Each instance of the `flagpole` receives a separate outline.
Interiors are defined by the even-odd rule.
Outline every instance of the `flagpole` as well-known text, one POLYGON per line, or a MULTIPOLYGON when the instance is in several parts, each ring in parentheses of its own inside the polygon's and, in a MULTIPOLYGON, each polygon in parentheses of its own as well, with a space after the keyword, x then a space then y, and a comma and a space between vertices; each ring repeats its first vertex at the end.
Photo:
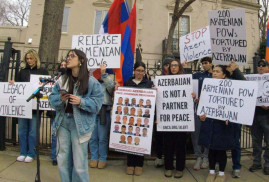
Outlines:
POLYGON ((127 0, 124 0, 125 6, 129 16, 130 12, 129 8, 126 7, 129 7, 127 2, 125 1, 127 0))

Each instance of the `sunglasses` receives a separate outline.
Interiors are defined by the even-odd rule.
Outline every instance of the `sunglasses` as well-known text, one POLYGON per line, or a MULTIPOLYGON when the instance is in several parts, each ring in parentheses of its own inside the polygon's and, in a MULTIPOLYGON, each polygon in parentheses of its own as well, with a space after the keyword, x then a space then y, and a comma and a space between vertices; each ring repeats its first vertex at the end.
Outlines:
POLYGON ((258 64, 258 67, 266 67, 266 65, 264 64, 258 64))

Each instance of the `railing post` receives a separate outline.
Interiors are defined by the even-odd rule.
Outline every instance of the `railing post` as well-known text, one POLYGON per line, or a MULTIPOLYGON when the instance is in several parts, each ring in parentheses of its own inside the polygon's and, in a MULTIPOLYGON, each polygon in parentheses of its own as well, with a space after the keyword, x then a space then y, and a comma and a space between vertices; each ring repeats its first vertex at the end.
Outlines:
POLYGON ((259 60, 260 62, 260 57, 257 52, 256 54, 255 52, 255 56, 253 58, 253 73, 256 74, 257 72, 257 67, 259 60))

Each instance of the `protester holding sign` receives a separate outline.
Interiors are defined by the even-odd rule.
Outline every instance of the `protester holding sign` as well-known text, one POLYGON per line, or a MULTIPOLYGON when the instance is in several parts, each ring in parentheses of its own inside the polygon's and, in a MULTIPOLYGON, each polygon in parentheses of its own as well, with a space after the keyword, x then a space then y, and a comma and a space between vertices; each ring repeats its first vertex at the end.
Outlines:
MULTIPOLYGON (((89 144, 91 154, 91 158, 90 167, 94 168, 99 167, 97 168, 102 169, 106 167, 107 154, 108 144, 108 133, 110 129, 111 118, 110 117, 110 111, 112 103, 112 97, 114 89, 114 83, 112 78, 106 72, 106 67, 103 63, 100 67, 101 74, 101 78, 98 80, 102 86, 104 93, 104 99, 102 107, 100 111, 96 117, 96 125, 93 131, 90 141, 90 146, 89 144)), ((115 123, 120 121, 120 115, 116 115, 116 121, 115 123)))
MULTIPOLYGON (((200 135, 198 144, 207 148, 209 148, 209 155, 208 153, 210 171, 206 181, 210 182, 215 180, 215 178, 219 182, 225 181, 225 177, 224 173, 227 162, 227 156, 226 151, 234 148, 235 139, 233 134, 234 132, 234 125, 226 121, 221 121, 216 119, 206 118, 206 115, 201 115, 200 118, 203 122, 201 125, 200 135), (215 168, 216 162, 219 162, 219 173, 220 174, 216 175, 215 168)), ((219 65, 214 67, 213 72, 213 78, 218 79, 225 79, 230 73, 226 70, 226 66, 219 65)))
POLYGON ((61 181, 72 181, 89 182, 88 165, 88 142, 92 134, 95 124, 95 118, 101 107, 104 99, 104 94, 101 85, 94 77, 90 76, 87 67, 87 59, 85 54, 81 50, 70 50, 67 55, 67 72, 61 77, 53 88, 52 92, 49 97, 50 104, 56 111, 56 117, 52 129, 53 135, 57 135, 59 141, 58 150, 59 152, 57 157, 59 173, 60 173, 61 181))
MULTIPOLYGON (((268 112, 269 107, 267 106, 256 106, 255 114, 253 124, 251 128, 252 141, 253 147, 253 155, 254 159, 253 160, 253 165, 248 169, 252 172, 254 172, 260 169, 262 169, 262 164, 261 166, 262 160, 261 161, 262 150, 262 144, 263 136, 266 144, 265 150, 264 153, 264 161, 265 159, 264 168, 264 173, 265 175, 269 175, 269 110, 268 112)), ((258 62, 258 69, 257 69, 259 74, 263 74, 268 72, 268 62, 263 59, 258 62)))
MULTIPOLYGON (((41 116, 41 112, 38 119, 35 111, 33 111, 33 114, 32 119, 27 119, 19 118, 18 121, 18 130, 20 149, 20 155, 21 156, 17 157, 17 161, 23 162, 32 162, 36 154, 35 153, 35 147, 37 138, 36 137, 36 125, 39 124, 41 116)), ((15 81, 18 82, 30 82, 30 76, 31 74, 38 75, 48 75, 48 71, 40 67, 40 60, 36 51, 32 49, 31 49, 26 52, 26 53, 24 57, 22 69, 19 72, 17 76, 15 81)))
MULTIPOLYGON (((136 62, 134 65, 134 77, 130 79, 126 82, 125 81, 124 86, 140 88, 152 88, 153 84, 152 81, 149 80, 144 78, 145 70, 146 67, 144 63, 142 62, 136 62)), ((144 160, 144 156, 135 155, 131 154, 127 154, 127 166, 126 173, 129 175, 134 175, 132 174, 138 175, 138 176, 142 174, 142 169, 144 160)))
MULTIPOLYGON (((164 157, 165 172, 165 176, 168 177, 172 177, 172 171, 174 168, 173 166, 174 152, 176 152, 176 171, 174 175, 175 178, 181 178, 183 175, 183 171, 185 167, 186 144, 187 134, 186 132, 172 132, 168 131, 163 133, 164 141, 164 153, 165 159, 164 157)), ((170 62, 168 72, 169 75, 173 75, 184 74, 184 71, 183 67, 178 59, 174 59, 174 60, 170 62)))

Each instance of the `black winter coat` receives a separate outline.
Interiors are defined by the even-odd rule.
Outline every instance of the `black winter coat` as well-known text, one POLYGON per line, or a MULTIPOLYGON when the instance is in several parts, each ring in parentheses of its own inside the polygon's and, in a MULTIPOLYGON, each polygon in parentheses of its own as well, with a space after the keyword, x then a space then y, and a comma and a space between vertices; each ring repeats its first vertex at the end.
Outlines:
POLYGON ((32 69, 28 68, 30 67, 28 65, 25 69, 21 69, 18 74, 15 80, 17 82, 30 82, 30 76, 31 74, 36 75, 48 75, 48 71, 47 70, 43 68, 37 69, 37 67, 35 67, 32 69))
POLYGON ((215 150, 229 150, 234 148, 235 146, 235 131, 234 124, 229 122, 227 126, 224 121, 208 118, 203 122, 201 124, 199 140, 198 144, 207 148, 215 150))
POLYGON ((153 84, 153 82, 151 80, 147 79, 144 77, 143 79, 138 85, 134 82, 133 81, 134 78, 129 79, 129 80, 124 83, 124 86, 132 87, 141 88, 152 88, 153 84))

